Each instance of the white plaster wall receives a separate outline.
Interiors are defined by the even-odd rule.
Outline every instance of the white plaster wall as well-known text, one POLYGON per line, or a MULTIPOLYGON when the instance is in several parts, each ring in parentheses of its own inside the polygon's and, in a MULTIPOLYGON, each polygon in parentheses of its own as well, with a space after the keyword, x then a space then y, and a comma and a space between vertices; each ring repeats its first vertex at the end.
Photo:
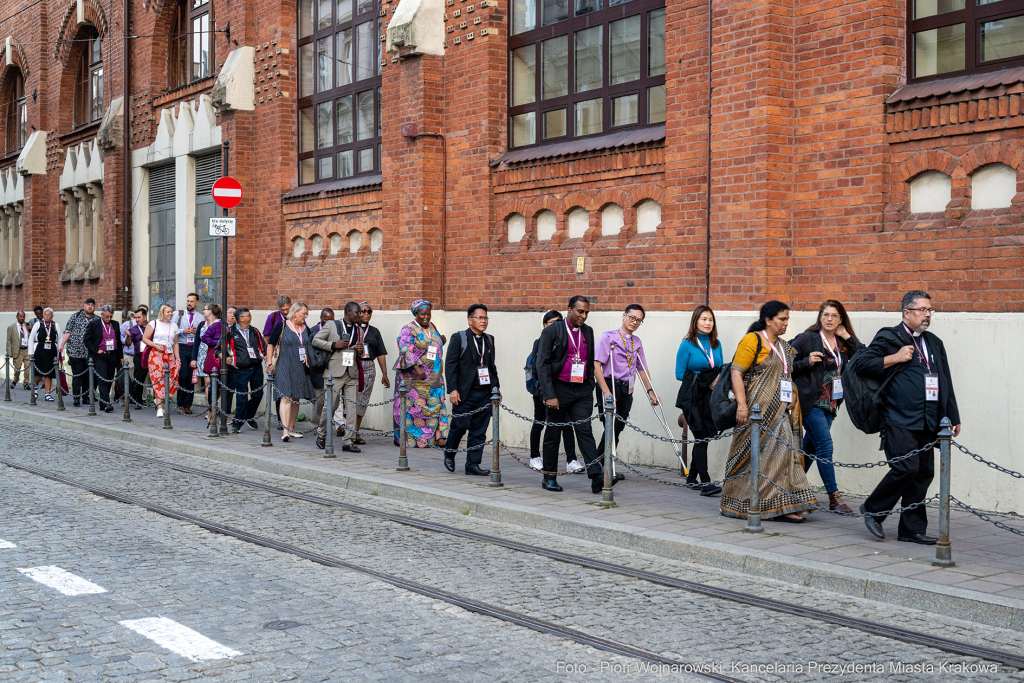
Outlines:
POLYGON ((921 174, 912 180, 910 184, 911 204, 911 213, 943 212, 951 199, 951 177, 939 171, 929 171, 921 174))
POLYGON ((1016 170, 1006 164, 994 163, 981 168, 972 174, 972 209, 977 210, 1009 207, 1017 191, 1017 183, 1016 170))

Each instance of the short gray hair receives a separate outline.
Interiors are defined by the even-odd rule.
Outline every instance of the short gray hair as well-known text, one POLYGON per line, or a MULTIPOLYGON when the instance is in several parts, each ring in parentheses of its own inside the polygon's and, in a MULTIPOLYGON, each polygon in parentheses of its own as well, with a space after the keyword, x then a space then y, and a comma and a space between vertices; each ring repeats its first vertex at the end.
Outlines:
POLYGON ((905 310, 910 308, 913 306, 917 299, 926 299, 931 300, 930 296, 926 291, 920 290, 911 290, 904 294, 901 304, 901 310, 905 310))
POLYGON ((291 299, 286 295, 281 295, 277 297, 276 303, 279 310, 282 306, 289 305, 289 307, 292 303, 291 299))
POLYGON ((113 305, 108 304, 107 305, 103 305, 100 310, 104 312, 109 312, 113 314, 114 310, 112 306, 113 305))
POLYGON ((45 308, 43 312, 44 314, 48 312, 52 314, 54 311, 52 308, 48 307, 46 308, 45 308))

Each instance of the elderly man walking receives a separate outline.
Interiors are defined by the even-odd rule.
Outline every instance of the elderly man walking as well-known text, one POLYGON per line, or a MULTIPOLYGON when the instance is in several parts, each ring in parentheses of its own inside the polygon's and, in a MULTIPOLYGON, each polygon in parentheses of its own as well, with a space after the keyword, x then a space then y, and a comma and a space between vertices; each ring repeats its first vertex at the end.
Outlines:
POLYGON ((16 322, 9 326, 7 333, 6 353, 10 358, 13 371, 13 386, 18 384, 23 369, 24 371, 24 388, 29 389, 28 347, 31 328, 27 325, 25 311, 18 311, 16 315, 16 322))

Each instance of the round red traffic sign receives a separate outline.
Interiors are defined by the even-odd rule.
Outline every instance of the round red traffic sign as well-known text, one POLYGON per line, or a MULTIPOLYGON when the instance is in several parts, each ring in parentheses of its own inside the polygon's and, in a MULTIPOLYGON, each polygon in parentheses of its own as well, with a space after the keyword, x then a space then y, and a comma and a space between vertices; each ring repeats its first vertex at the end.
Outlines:
POLYGON ((242 189, 240 183, 232 177, 222 177, 213 184, 212 193, 215 202, 220 206, 228 209, 233 208, 239 204, 242 198, 242 189))

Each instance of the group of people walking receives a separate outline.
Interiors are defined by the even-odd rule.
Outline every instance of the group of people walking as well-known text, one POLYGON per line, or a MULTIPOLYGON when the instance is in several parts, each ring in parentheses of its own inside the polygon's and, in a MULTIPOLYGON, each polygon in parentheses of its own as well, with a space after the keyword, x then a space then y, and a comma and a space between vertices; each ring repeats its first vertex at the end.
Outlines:
MULTIPOLYGON (((833 512, 852 513, 836 483, 831 428, 844 399, 843 377, 856 357, 858 372, 881 384, 883 449, 890 464, 889 472, 860 508, 868 531, 882 540, 884 517, 902 500, 898 540, 931 544, 923 501, 934 473, 934 443, 941 419, 948 416, 959 434, 959 416, 944 346, 928 329, 933 311, 928 293, 916 289, 903 296, 901 323, 880 331, 868 346, 859 341, 843 303, 831 299, 821 304, 814 324, 786 342, 791 308, 779 300, 765 303, 726 364, 714 310, 698 305, 676 355, 679 423, 695 437, 687 483, 703 496, 720 496, 721 515, 746 518, 750 503, 751 430, 743 428, 755 403, 761 410, 759 509, 762 519, 802 524, 817 504, 805 472, 815 463, 833 512), (710 477, 707 440, 720 434, 723 403, 735 426, 721 486, 710 477)), ((178 410, 190 415, 194 392, 205 389, 210 402, 208 376, 218 375, 232 391, 223 393, 223 411, 234 412, 231 432, 258 427, 255 418, 263 396, 264 370, 275 373, 274 395, 282 441, 304 437, 294 429, 300 401, 312 401, 316 446, 323 449, 333 419, 346 452, 359 453, 361 425, 379 369, 382 385, 390 388, 384 338, 370 322, 374 311, 368 302, 347 302, 339 319, 332 308, 322 308, 316 325, 308 325, 309 306, 281 295, 261 334, 247 308, 222 310, 212 302, 197 314, 198 296, 189 293, 184 311, 161 305, 152 321, 144 305, 118 326, 108 305, 97 314, 91 297, 61 331, 50 308, 37 307, 30 322, 21 311, 7 333, 7 354, 15 365, 14 383, 32 362, 49 401, 65 352, 71 368, 74 406, 90 403, 85 376, 91 358, 98 382, 100 409, 112 412, 111 386, 125 356, 135 358, 129 399, 141 405, 143 385, 149 380, 160 417, 176 393, 178 410), (333 384, 332 405, 326 405, 327 376, 333 384)), ((564 447, 567 473, 587 472, 593 494, 604 489, 603 456, 609 437, 617 441, 630 415, 637 387, 652 406, 659 406, 639 332, 647 313, 639 303, 625 306, 620 327, 597 336, 586 323, 592 305, 584 295, 571 297, 565 314, 548 310, 542 317, 542 330, 526 362, 526 383, 534 404, 530 466, 542 473, 541 488, 558 493, 558 448, 564 447), (609 401, 618 418, 597 443, 591 425, 592 415, 609 401)), ((480 302, 467 308, 467 327, 449 339, 431 322, 432 303, 419 299, 410 306, 413 319, 398 333, 394 380, 407 388, 404 411, 396 395, 393 408, 395 445, 403 434, 408 448, 441 448, 446 469, 453 473, 463 437, 467 439, 465 474, 485 476, 482 457, 494 399, 501 400, 495 337, 487 333, 489 308, 480 302)))

